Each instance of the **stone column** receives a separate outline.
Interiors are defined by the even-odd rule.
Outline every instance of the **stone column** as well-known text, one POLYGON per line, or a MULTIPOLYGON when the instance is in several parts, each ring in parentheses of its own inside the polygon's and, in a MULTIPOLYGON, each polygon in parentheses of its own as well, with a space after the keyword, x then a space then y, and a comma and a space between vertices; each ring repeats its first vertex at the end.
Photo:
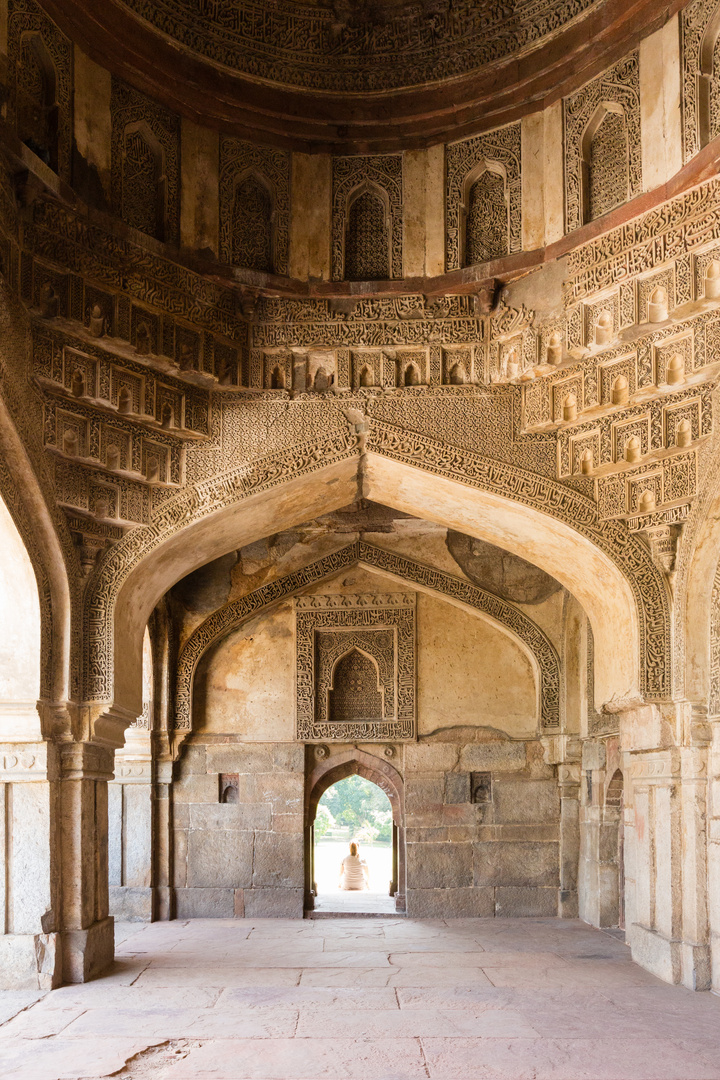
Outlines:
POLYGON ((173 882, 173 846, 172 760, 163 750, 168 740, 163 739, 163 749, 155 751, 153 766, 152 805, 152 874, 153 906, 152 919, 157 920, 172 920, 175 916, 175 906, 173 882))
POLYGON ((709 724, 687 703, 658 706, 643 706, 626 712, 620 717, 627 796, 625 823, 626 881, 626 935, 634 960, 664 980, 700 990, 710 987, 710 934, 707 893, 707 847, 706 843, 708 743, 711 735, 709 724))
POLYGON ((578 880, 580 845, 580 762, 566 762, 558 765, 558 784, 560 791, 560 887, 558 913, 562 918, 578 918, 578 880))
POLYGON ((147 730, 130 728, 126 734, 125 746, 115 754, 115 778, 108 787, 110 909, 114 917, 131 921, 151 921, 153 913, 152 876, 152 814, 153 806, 152 769, 150 736, 147 730))
POLYGON ((711 978, 712 988, 717 993, 720 989, 720 717, 714 716, 709 723, 712 740, 709 756, 709 792, 707 816, 708 851, 708 910, 709 936, 711 951, 711 978))
MULTIPOLYGON (((62 977, 61 944, 57 928, 60 877, 58 863, 57 816, 54 812, 58 771, 58 754, 53 744, 42 742, 0 743, 0 909, 0 989, 50 989, 61 984, 62 977)), ((37 711, 34 704, 27 706, 29 727, 37 727, 37 711)), ((19 718, 20 706, 3 706, 3 713, 13 710, 13 720, 19 718)))
POLYGON ((62 929, 63 981, 69 983, 85 982, 98 975, 112 963, 114 954, 113 919, 109 915, 108 880, 108 825, 107 784, 113 775, 113 745, 88 742, 72 742, 59 745, 60 773, 56 802, 62 884, 60 925, 62 929))

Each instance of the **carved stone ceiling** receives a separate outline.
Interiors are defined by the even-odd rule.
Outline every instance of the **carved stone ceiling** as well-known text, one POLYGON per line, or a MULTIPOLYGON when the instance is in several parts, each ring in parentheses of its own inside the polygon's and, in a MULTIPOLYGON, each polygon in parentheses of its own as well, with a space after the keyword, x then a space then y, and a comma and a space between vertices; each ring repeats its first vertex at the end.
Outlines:
POLYGON ((293 147, 367 152, 420 146, 499 125, 579 85, 627 51, 684 5, 681 0, 513 0, 168 0, 40 0, 52 18, 96 59, 176 110, 208 125, 293 147))

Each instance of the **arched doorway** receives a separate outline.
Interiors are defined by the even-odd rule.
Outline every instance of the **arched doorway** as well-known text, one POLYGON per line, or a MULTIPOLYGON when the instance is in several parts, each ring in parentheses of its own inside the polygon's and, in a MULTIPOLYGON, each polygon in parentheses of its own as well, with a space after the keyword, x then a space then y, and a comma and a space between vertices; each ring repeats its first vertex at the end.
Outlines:
POLYGON ((396 887, 392 811, 388 797, 376 783, 353 773, 327 788, 319 801, 314 826, 314 845, 313 860, 316 909, 340 912, 347 911, 381 914, 393 912, 396 887), (350 873, 352 888, 342 872, 348 854, 357 856, 361 861, 362 875, 350 873))
MULTIPOLYGON (((379 861, 375 874, 371 879, 373 892, 378 899, 376 906, 379 914, 389 911, 404 912, 406 907, 404 803, 401 776, 389 763, 374 755, 358 750, 342 751, 331 756, 326 746, 317 746, 307 751, 312 754, 306 782, 305 831, 305 910, 315 910, 319 891, 317 877, 327 881, 327 871, 324 865, 322 874, 316 874, 316 848, 315 825, 321 800, 325 793, 349 777, 359 777, 380 789, 386 798, 391 814, 389 836, 391 858, 388 863, 390 872, 385 894, 394 899, 394 905, 380 904, 382 889, 376 886, 377 877, 382 874, 382 865, 379 861)), ((373 904, 365 904, 362 909, 371 912, 373 904)), ((346 903, 337 905, 338 911, 349 907, 346 903)), ((361 897, 368 898, 368 893, 357 893, 361 897)), ((339 878, 339 865, 336 872, 339 878)))

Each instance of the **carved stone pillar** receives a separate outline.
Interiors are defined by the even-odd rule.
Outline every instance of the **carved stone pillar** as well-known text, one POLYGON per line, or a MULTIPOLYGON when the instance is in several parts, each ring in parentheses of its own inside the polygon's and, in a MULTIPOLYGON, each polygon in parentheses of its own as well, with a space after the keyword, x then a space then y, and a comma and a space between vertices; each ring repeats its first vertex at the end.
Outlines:
POLYGON ((624 749, 624 768, 628 792, 625 820, 626 886, 626 934, 635 961, 670 983, 680 983, 696 990, 710 987, 710 947, 707 888, 707 771, 709 726, 698 718, 687 703, 659 707, 647 706, 626 712, 621 718, 621 732, 624 749))
POLYGON ((708 860, 708 910, 709 936, 711 951, 711 976, 712 988, 716 993, 720 988, 720 717, 714 716, 709 724, 712 740, 709 756, 709 788, 707 824, 708 842, 707 856, 708 860))
POLYGON ((113 746, 87 742, 65 743, 59 747, 60 767, 57 800, 62 885, 60 925, 62 929, 63 981, 69 983, 84 982, 98 975, 112 962, 114 954, 113 919, 109 915, 108 886, 108 824, 107 785, 113 774, 113 746))

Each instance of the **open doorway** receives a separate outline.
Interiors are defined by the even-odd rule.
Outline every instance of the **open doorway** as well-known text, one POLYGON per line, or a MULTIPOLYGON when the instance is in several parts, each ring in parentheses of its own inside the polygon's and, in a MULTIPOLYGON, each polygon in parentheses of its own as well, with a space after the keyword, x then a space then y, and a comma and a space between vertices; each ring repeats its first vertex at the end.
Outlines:
POLYGON ((315 909, 321 911, 391 913, 395 911, 396 874, 397 858, 394 852, 394 833, 392 808, 388 797, 377 784, 355 773, 328 787, 318 802, 314 831, 314 878, 316 889, 315 909))
POLYGON ((305 910, 321 913, 383 915, 405 912, 405 845, 402 778, 390 762, 358 749, 331 750, 322 745, 315 748, 308 760, 310 768, 306 778, 305 859, 305 910), (353 841, 359 844, 359 856, 366 863, 369 889, 340 889, 341 865, 353 841))

